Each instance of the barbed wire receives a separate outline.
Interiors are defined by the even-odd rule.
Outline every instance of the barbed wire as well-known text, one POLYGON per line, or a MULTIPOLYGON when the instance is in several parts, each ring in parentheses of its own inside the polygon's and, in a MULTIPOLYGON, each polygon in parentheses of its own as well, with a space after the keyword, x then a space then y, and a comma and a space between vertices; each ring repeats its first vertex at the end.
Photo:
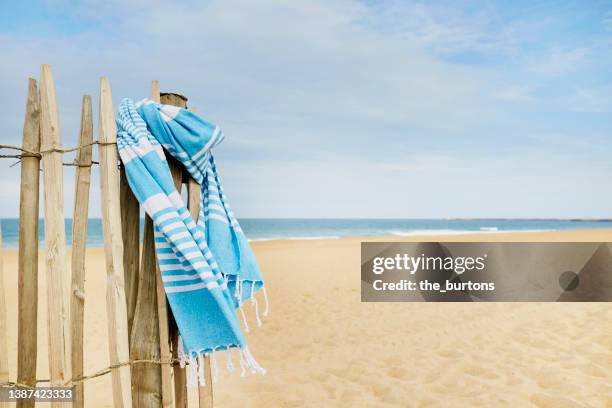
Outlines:
MULTIPOLYGON (((173 358, 169 360, 138 359, 112 365, 88 375, 80 376, 74 379, 72 379, 64 383, 63 386, 73 386, 84 382, 88 380, 103 376, 109 374, 113 369, 140 364, 175 365, 181 362, 178 358, 173 358)), ((36 386, 17 382, 8 381, 0 383, 0 387, 16 387, 32 389, 36 386)), ((35 384, 42 383, 49 383, 50 379, 37 379, 35 384)), ((185 361, 185 364, 189 365, 189 361, 185 361)))

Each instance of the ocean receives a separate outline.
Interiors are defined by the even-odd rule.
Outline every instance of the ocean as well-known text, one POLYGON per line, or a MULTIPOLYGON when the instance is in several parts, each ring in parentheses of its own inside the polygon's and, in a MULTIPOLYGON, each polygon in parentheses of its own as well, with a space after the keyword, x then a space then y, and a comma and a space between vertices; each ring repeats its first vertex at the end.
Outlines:
MULTIPOLYGON (((349 236, 412 235, 455 234, 469 232, 523 231, 540 231, 603 228, 612 228, 612 220, 562 220, 522 219, 264 219, 244 218, 239 221, 247 237, 251 240, 294 239, 331 239, 349 236)), ((18 219, 7 218, 1 220, 4 248, 14 248, 18 247, 18 219)), ((88 225, 88 246, 93 247, 103 246, 101 219, 90 219, 88 225)), ((66 233, 68 245, 72 239, 72 219, 67 219, 66 224, 66 233)), ((40 221, 39 238, 41 245, 44 240, 44 223, 40 221)))

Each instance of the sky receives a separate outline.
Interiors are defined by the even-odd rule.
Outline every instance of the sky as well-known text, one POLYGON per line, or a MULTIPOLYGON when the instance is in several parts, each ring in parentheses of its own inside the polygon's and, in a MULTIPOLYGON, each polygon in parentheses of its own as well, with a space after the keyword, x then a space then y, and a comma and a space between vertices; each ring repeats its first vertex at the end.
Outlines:
MULTIPOLYGON (((391 218, 499 217, 612 217, 612 1, 333 1, 303 0, 254 2, 247 0, 201 1, 46 1, 4 3, 0 21, 0 139, 2 144, 20 144, 28 77, 39 78, 40 63, 52 65, 59 105, 62 143, 66 146, 76 145, 81 98, 88 93, 94 100, 95 139, 100 76, 109 76, 115 104, 125 97, 139 99, 150 95, 150 80, 159 79, 162 91, 184 93, 200 115, 222 127, 227 139, 215 149, 217 165, 231 204, 238 217, 391 218)), ((7 159, 0 161, 0 217, 17 217, 19 206, 19 166, 7 159)), ((65 210, 68 218, 73 210, 74 168, 65 168, 65 210)), ((99 217, 99 173, 94 167, 90 216, 99 217)))

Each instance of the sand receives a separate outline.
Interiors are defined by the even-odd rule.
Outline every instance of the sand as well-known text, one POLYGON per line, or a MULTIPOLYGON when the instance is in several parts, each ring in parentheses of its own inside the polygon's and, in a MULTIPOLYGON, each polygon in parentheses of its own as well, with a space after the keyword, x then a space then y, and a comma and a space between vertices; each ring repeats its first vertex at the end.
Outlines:
MULTIPOLYGON (((254 242, 253 247, 264 271, 271 303, 270 315, 261 328, 253 330, 247 337, 254 355, 269 372, 265 377, 223 373, 214 389, 215 405, 221 407, 527 407, 553 408, 574 407, 612 407, 612 305, 604 303, 360 303, 360 242, 364 240, 499 241, 612 241, 612 230, 584 230, 567 232, 501 233, 420 237, 350 238, 331 240, 295 240, 254 242)), ((88 250, 87 261, 85 348, 87 373, 108 366, 104 288, 105 274, 102 249, 88 250)), ((110 376, 86 382, 86 407, 111 407, 110 376)), ((6 251, 4 256, 9 316, 16 316, 17 260, 16 251, 6 251)), ((40 280, 39 345, 39 378, 47 378, 44 278, 40 280)), ((16 375, 16 323, 9 321, 9 362, 12 380, 16 375)))

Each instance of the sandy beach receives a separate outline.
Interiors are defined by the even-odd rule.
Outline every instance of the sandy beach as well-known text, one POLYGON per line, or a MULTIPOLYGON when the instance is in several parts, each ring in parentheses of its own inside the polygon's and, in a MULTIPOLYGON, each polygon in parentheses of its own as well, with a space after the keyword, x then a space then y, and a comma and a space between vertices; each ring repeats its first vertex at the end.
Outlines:
MULTIPOLYGON (((612 230, 582 230, 560 232, 484 233, 466 235, 359 238, 324 240, 286 240, 253 242, 253 246, 264 273, 270 299, 270 315, 261 328, 252 330, 247 336, 254 356, 269 371, 265 377, 223 373, 213 391, 217 407, 528 407, 551 408, 578 407, 612 407, 612 305, 604 303, 360 303, 360 241, 612 241, 612 230)), ((102 248, 91 248, 87 255, 85 336, 86 372, 90 373, 108 366, 105 306, 105 272, 102 248)), ((44 257, 40 255, 39 347, 39 378, 47 378, 44 257)), ((17 309, 17 253, 12 250, 3 252, 9 316, 15 316, 17 309)), ((86 382, 85 393, 87 407, 111 407, 110 375, 86 382)), ((11 379, 15 379, 17 321, 9 321, 9 360, 11 379)))

